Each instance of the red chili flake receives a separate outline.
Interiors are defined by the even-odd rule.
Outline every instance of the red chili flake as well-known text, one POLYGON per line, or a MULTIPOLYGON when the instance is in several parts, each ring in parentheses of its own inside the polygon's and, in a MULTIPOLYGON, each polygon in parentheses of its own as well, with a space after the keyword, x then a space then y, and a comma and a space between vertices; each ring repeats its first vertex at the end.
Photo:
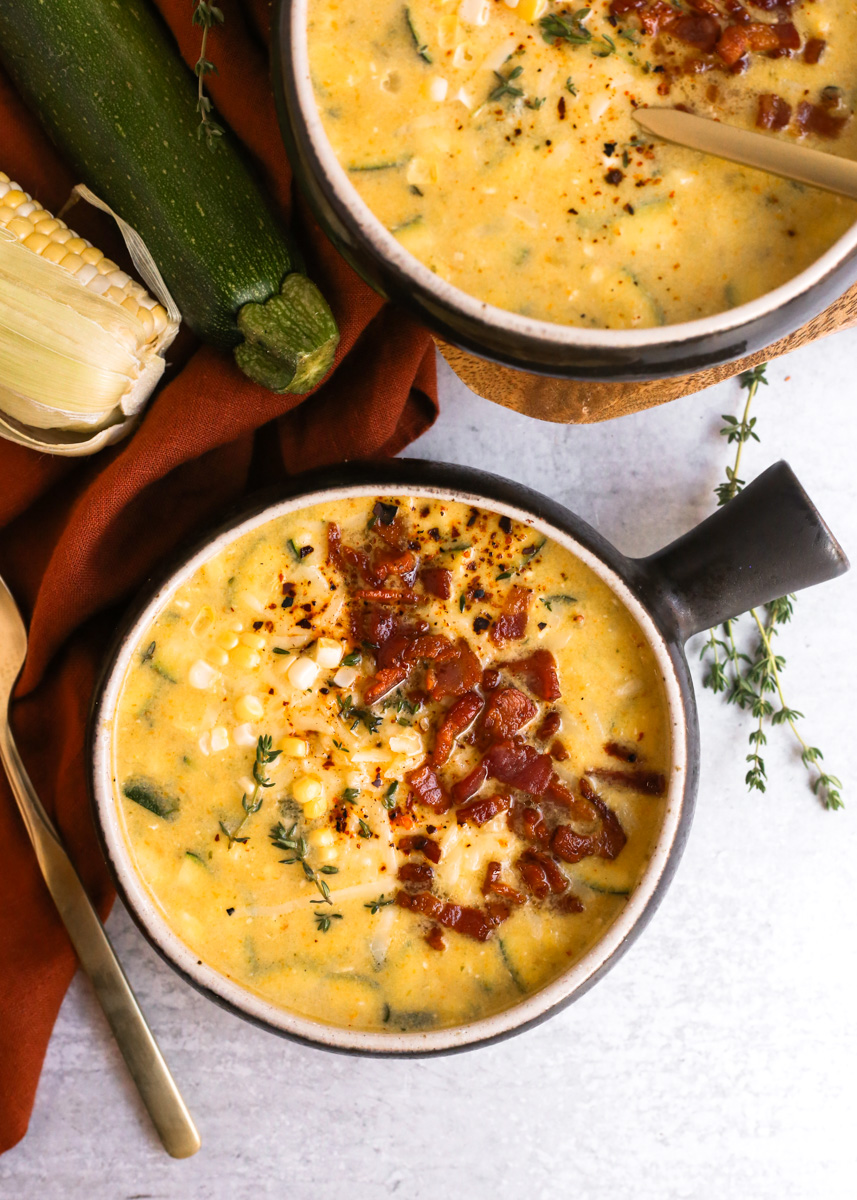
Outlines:
POLYGON ((447 761, 457 738, 471 725, 483 708, 484 700, 477 692, 468 692, 454 702, 445 715, 438 729, 431 759, 435 765, 441 765, 447 761))
POLYGON ((467 804, 457 809, 456 815, 459 825, 470 824, 480 827, 509 807, 510 801, 508 795, 496 794, 489 797, 482 797, 471 801, 467 804))
POLYGON ((536 705, 522 692, 513 686, 494 690, 490 695, 481 724, 481 731, 489 741, 499 741, 509 738, 536 716, 537 710, 536 705))
POLYGON ((430 764, 426 762, 419 767, 408 773, 405 777, 407 783, 416 795, 419 801, 440 815, 449 809, 451 801, 430 764))
POLYGON ((441 599, 449 599, 452 594, 452 572, 446 568, 423 567, 419 575, 419 579, 425 591, 430 594, 441 599))
POLYGON ((400 881, 417 885, 423 888, 431 886, 434 878, 433 868, 428 863, 414 862, 407 862, 400 867, 397 876, 400 881))
POLYGON ((425 935, 425 940, 429 945, 433 949, 440 952, 444 951, 446 946, 442 929, 439 925, 434 925, 425 935))
POLYGON ((436 864, 441 860, 441 848, 437 842, 422 834, 407 835, 399 839, 397 843, 397 848, 406 855, 415 852, 421 853, 432 862, 436 864))
POLYGON ((408 678, 409 670, 408 666, 394 666, 379 669, 375 675, 369 680, 364 692, 364 703, 371 706, 393 689, 398 686, 408 678))
POLYGON ((516 585, 511 587, 505 600, 502 612, 492 627, 490 635, 491 640, 498 644, 508 640, 521 640, 525 637, 528 612, 532 599, 532 592, 528 589, 516 585))
POLYGON ((694 46, 706 53, 713 51, 719 40, 721 33, 721 24, 713 15, 686 15, 680 16, 669 25, 668 33, 685 44, 694 46))
POLYGON ((587 772, 588 775, 621 788, 649 795, 658 796, 664 795, 666 790, 666 777, 659 772, 641 770, 633 771, 624 771, 605 768, 597 768, 587 772))
POLYGON ((557 672, 556 663, 552 652, 540 648, 524 658, 501 663, 500 666, 506 668, 519 678, 539 698, 548 701, 558 700, 562 695, 557 672))
POLYGON ((341 567, 341 532, 338 525, 329 521, 327 528, 327 559, 328 563, 336 567, 341 567))
POLYGON ((411 605, 419 603, 421 598, 410 589, 376 588, 372 589, 358 589, 354 594, 355 598, 382 604, 401 605, 411 605))
POLYGON ((806 41, 803 56, 804 61, 811 65, 817 64, 821 59, 826 49, 827 45, 826 40, 818 38, 811 38, 806 41))
POLYGON ((399 891, 396 896, 396 903, 399 907, 428 916, 441 925, 479 941, 486 941, 491 935, 495 926, 498 922, 493 913, 484 913, 478 909, 441 901, 429 892, 423 892, 412 895, 404 891, 399 891))
POLYGON ((543 900, 552 894, 561 894, 569 887, 569 881, 549 854, 529 849, 520 856, 515 865, 529 891, 538 899, 543 900))
POLYGON ((825 138, 838 138, 848 121, 848 116, 835 116, 822 105, 814 105, 806 101, 801 101, 798 105, 795 120, 796 125, 803 134, 812 133, 825 138))
POLYGON ((481 680, 482 668, 478 658, 463 638, 457 642, 455 656, 429 668, 426 679, 426 686, 432 699, 440 700, 448 696, 459 696, 473 690, 481 680))
POLYGON ((562 726, 562 720, 560 714, 555 711, 549 711, 544 717, 537 730, 537 737, 541 740, 548 740, 554 737, 560 730, 562 726))

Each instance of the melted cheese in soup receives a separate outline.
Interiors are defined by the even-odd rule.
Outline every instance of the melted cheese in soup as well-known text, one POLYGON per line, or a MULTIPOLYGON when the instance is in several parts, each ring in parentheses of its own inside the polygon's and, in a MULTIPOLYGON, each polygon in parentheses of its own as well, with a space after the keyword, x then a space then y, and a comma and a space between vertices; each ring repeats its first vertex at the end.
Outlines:
POLYGON ((115 795, 133 863, 166 922, 200 959, 251 992, 294 1012, 342 1027, 395 1032, 466 1023, 502 1010, 556 978, 598 941, 626 904, 652 853, 664 815, 671 753, 668 714, 659 668, 641 630, 611 590, 572 553, 523 524, 455 502, 388 497, 341 500, 275 519, 235 539, 174 593, 140 641, 124 681, 114 729, 115 795))
POLYGON ((561 324, 600 328, 645 327, 700 318, 745 303, 781 285, 811 264, 857 219, 856 203, 643 136, 632 119, 635 107, 678 104, 744 127, 758 127, 849 158, 857 156, 857 123, 851 117, 857 83, 857 9, 852 0, 734 3, 730 0, 594 0, 591 9, 539 0, 379 0, 371 5, 350 0, 309 0, 308 41, 313 84, 321 118, 334 151, 366 204, 406 248, 440 277, 478 299, 513 312, 561 324))

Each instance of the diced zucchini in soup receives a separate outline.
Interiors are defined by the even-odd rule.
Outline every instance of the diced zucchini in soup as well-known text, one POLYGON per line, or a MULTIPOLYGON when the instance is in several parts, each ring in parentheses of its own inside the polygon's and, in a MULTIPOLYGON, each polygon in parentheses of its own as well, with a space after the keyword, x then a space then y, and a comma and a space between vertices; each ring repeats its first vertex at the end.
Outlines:
POLYGON ((198 569, 147 628, 126 672, 115 724, 116 800, 135 867, 170 925, 201 961, 284 1009, 330 1024, 387 1033, 414 1032, 465 1023, 502 1010, 558 977, 601 937, 639 881, 663 823, 670 758, 667 707, 657 662, 638 625, 605 584, 575 556, 523 522, 457 502, 404 495, 346 499, 276 518, 237 538, 198 569), (152 643, 170 665, 176 682, 152 688, 152 643))

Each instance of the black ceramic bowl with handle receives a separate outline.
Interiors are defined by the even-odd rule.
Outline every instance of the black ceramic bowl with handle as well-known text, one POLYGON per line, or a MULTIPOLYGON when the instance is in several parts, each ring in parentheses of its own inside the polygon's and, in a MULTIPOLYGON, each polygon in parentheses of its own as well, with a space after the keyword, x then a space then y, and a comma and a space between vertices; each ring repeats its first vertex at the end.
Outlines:
MULTIPOLYGON (((278 0, 272 27, 275 98, 283 137, 297 178, 322 227, 346 259, 378 292, 410 311, 440 337, 470 353, 532 373, 581 380, 635 381, 677 376, 741 358, 798 329, 840 297, 857 278, 857 223, 823 255, 785 284, 748 303, 702 319, 654 328, 617 330, 579 328, 536 320, 483 303, 448 283, 411 255, 372 213, 337 160, 321 123, 311 83, 306 31, 309 0, 278 0)), ((748 232, 748 254, 752 253, 752 235, 748 232)))
POLYGON ((146 586, 109 652, 95 695, 89 731, 90 791, 96 823, 108 865, 129 912, 156 950, 186 979, 221 1004, 275 1032, 339 1051, 399 1055, 449 1052, 497 1040, 538 1023, 582 994, 619 958, 649 920, 674 873, 686 839, 694 806, 699 764, 699 736, 693 689, 683 646, 691 635, 783 594, 828 580, 848 569, 848 560, 786 463, 774 465, 723 508, 666 548, 645 558, 627 558, 572 512, 532 490, 474 469, 410 460, 396 460, 384 463, 356 464, 296 478, 275 493, 250 501, 146 586), (206 964, 171 930, 136 872, 122 828, 114 778, 112 728, 124 678, 138 642, 179 586, 234 539, 286 513, 347 497, 422 496, 456 500, 491 510, 526 524, 572 551, 607 584, 636 620, 653 651, 662 678, 669 715, 671 761, 665 817, 652 856, 623 910, 597 943, 565 973, 506 1010, 466 1025, 386 1035, 338 1027, 285 1010, 244 989, 206 964))

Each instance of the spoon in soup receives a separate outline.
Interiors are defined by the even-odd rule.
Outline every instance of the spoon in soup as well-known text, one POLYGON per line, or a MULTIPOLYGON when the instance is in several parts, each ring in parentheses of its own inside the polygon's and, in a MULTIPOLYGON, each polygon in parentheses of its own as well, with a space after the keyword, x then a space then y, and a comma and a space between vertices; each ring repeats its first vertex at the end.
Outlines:
POLYGON ((634 111, 634 120, 645 132, 675 143, 853 199, 857 199, 857 162, 777 138, 773 136, 739 128, 672 108, 641 108, 634 111))
POLYGON ((200 1137, 97 914, 64 847, 29 778, 14 741, 9 720, 9 703, 27 653, 27 633, 17 606, 4 581, 0 577, 0 760, 3 764, 43 876, 81 964, 90 979, 126 1063, 167 1152, 177 1158, 193 1155, 201 1145, 200 1137))

